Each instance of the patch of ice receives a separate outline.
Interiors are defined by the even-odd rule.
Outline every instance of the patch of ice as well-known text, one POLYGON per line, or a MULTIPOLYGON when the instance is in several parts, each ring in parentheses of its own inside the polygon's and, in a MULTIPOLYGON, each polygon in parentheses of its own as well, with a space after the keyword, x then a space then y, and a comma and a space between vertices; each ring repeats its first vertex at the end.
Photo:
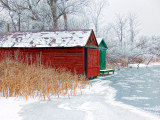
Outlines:
POLYGON ((158 93, 158 91, 152 91, 153 95, 154 94, 158 93))
POLYGON ((145 106, 150 106, 150 104, 145 104, 145 106))
POLYGON ((128 82, 133 83, 144 83, 146 81, 142 80, 133 80, 132 78, 132 81, 128 81, 128 82))
POLYGON ((122 97, 122 99, 129 100, 147 100, 151 98, 146 97, 122 97))
POLYGON ((123 82, 119 82, 118 84, 117 82, 117 85, 126 86, 128 86, 128 84, 123 82))
POLYGON ((142 91, 140 90, 136 90, 137 93, 142 93, 142 91))
POLYGON ((156 106, 156 107, 144 108, 147 110, 154 111, 158 111, 156 112, 160 111, 160 106, 156 106))

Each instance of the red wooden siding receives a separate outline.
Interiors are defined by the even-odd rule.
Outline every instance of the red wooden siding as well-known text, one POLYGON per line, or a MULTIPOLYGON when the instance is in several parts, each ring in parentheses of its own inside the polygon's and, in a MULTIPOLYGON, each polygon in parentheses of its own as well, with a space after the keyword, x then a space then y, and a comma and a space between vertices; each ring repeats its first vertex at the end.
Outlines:
POLYGON ((84 74, 84 48, 82 47, 79 48, 47 48, 43 49, 27 48, 11 48, 5 49, 7 48, 1 48, 0 51, 1 53, 0 58, 3 59, 5 55, 3 54, 10 52, 8 53, 12 54, 12 58, 14 58, 15 57, 14 52, 15 54, 18 49, 20 56, 19 54, 19 58, 23 59, 25 61, 23 62, 28 62, 29 64, 34 63, 37 59, 37 57, 40 57, 41 61, 42 64, 46 66, 50 66, 58 68, 60 67, 62 68, 66 68, 70 70, 73 74, 76 71, 77 74, 84 74))
POLYGON ((87 74, 87 78, 88 78, 99 75, 99 51, 98 49, 94 49, 81 47, 76 47, 78 48, 0 48, 0 60, 4 59, 5 58, 5 54, 11 54, 8 56, 12 56, 13 59, 15 59, 17 55, 15 54, 18 50, 18 58, 29 64, 31 64, 35 62, 37 62, 37 58, 43 65, 58 68, 66 68, 72 72, 74 74, 76 70, 77 75, 78 74, 87 74), (87 59, 85 59, 85 49, 87 49, 87 59), (86 68, 88 69, 85 69, 86 68))
POLYGON ((100 70, 99 65, 99 50, 97 49, 92 49, 88 48, 87 51, 87 76, 88 78, 99 75, 100 70))

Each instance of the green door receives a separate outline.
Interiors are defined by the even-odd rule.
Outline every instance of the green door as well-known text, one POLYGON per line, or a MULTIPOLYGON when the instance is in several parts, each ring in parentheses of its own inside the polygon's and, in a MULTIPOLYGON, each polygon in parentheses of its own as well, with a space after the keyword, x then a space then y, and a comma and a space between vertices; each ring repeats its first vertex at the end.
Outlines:
POLYGON ((106 49, 100 49, 100 70, 106 69, 106 49))
POLYGON ((106 51, 108 48, 103 38, 97 38, 98 44, 99 44, 100 56, 100 70, 102 70, 106 69, 106 51))

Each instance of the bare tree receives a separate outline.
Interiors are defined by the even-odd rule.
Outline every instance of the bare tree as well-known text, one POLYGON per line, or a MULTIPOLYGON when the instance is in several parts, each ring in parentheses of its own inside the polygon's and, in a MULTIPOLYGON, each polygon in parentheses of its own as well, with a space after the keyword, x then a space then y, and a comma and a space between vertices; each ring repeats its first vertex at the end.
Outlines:
POLYGON ((121 46, 122 49, 123 47, 123 39, 124 39, 127 26, 127 21, 126 17, 122 16, 119 14, 116 16, 116 21, 114 26, 113 27, 117 37, 120 42, 121 46))
POLYGON ((16 25, 14 21, 14 12, 13 14, 10 10, 9 12, 9 17, 10 15, 12 25, 14 29, 14 31, 17 31, 16 25))
POLYGON ((135 39, 139 32, 138 28, 137 30, 139 23, 138 25, 137 16, 135 14, 131 14, 131 12, 128 16, 129 24, 129 32, 130 40, 133 44, 135 40, 135 39))
POLYGON ((31 15, 29 17, 33 20, 39 20, 40 19, 35 8, 38 6, 39 8, 38 4, 39 4, 41 0, 26 0, 26 5, 24 6, 23 7, 24 10, 29 10, 27 11, 31 13, 31 15))
POLYGON ((74 16, 75 15, 79 16, 81 11, 84 7, 88 1, 89 0, 61 0, 61 4, 60 2, 58 6, 59 15, 63 15, 64 23, 64 29, 67 30, 68 28, 68 16, 70 15, 74 16))
POLYGON ((100 34, 98 35, 103 36, 103 39, 104 37, 106 41, 110 41, 113 37, 114 35, 113 34, 113 30, 112 25, 113 27, 112 23, 110 23, 107 25, 102 28, 101 27, 100 34))
POLYGON ((18 25, 19 23, 18 27, 19 25, 19 31, 20 29, 20 22, 21 24, 20 19, 20 10, 15 8, 18 6, 15 2, 16 1, 4 0, 0 0, 1 6, 2 8, 7 10, 9 13, 12 23, 13 26, 16 31, 16 26, 14 22, 14 18, 12 18, 16 15, 14 14, 18 15, 19 19, 18 17, 18 25))
POLYGON ((58 21, 63 15, 64 23, 64 29, 68 29, 68 15, 73 14, 77 14, 85 3, 88 1, 86 0, 48 0, 48 2, 47 2, 50 7, 52 16, 53 18, 53 28, 56 29, 58 28, 58 21))
POLYGON ((67 30, 68 28, 67 16, 66 9, 65 10, 66 6, 64 0, 61 0, 62 4, 63 12, 64 24, 64 29, 67 30))
POLYGON ((83 15, 79 16, 74 16, 69 18, 68 21, 68 28, 71 29, 88 29, 90 25, 90 22, 88 18, 87 19, 87 15, 83 15))
POLYGON ((53 19, 53 29, 57 29, 58 27, 58 22, 57 9, 57 0, 47 0, 47 2, 50 7, 51 12, 53 19))
POLYGON ((93 0, 88 4, 90 4, 88 8, 89 14, 90 16, 95 29, 95 34, 98 35, 99 27, 99 20, 101 15, 104 8, 107 4, 107 1, 103 0, 94 0, 93 2, 93 0))
POLYGON ((36 6, 37 6, 40 1, 41 0, 33 0, 35 1, 31 0, 0 0, 1 5, 3 6, 0 6, 7 10, 11 19, 11 22, 15 31, 17 30, 16 26, 18 26, 18 31, 21 31, 22 23, 22 22, 26 16, 25 12, 26 14, 26 11, 31 13, 32 14, 31 16, 27 16, 29 18, 33 20, 37 20, 38 19, 38 15, 36 14, 35 10, 34 10, 36 6))

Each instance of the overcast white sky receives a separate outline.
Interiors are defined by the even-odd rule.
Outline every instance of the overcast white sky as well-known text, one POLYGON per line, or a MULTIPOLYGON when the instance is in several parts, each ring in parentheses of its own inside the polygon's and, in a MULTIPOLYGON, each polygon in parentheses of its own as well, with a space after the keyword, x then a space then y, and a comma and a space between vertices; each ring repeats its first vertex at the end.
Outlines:
POLYGON ((111 22, 115 19, 115 14, 119 14, 119 13, 123 15, 127 15, 129 13, 135 13, 138 17, 140 25, 141 30, 141 34, 146 35, 155 35, 159 34, 160 36, 160 0, 109 0, 109 6, 105 9, 104 13, 105 15, 106 23, 111 22))

